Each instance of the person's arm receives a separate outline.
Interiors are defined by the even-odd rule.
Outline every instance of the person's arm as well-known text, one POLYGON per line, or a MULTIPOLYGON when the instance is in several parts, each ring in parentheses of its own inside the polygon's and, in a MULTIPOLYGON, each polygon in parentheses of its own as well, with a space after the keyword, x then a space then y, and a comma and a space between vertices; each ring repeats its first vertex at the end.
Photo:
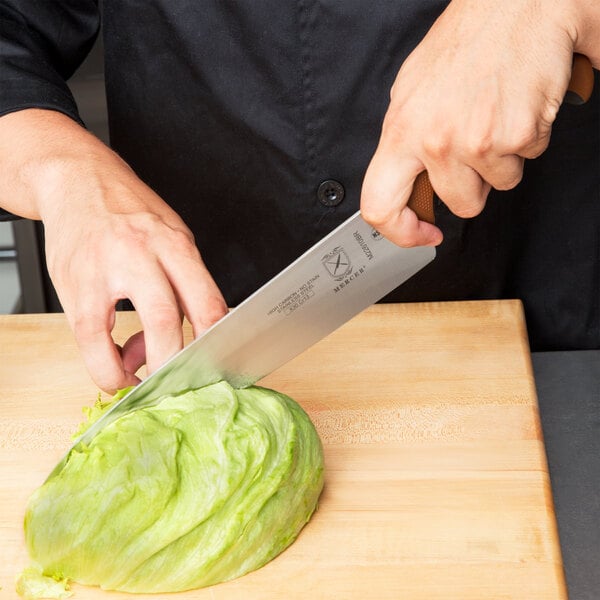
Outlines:
POLYGON ((120 158, 100 141, 71 119, 55 111, 28 109, 0 117, 0 196, 6 209, 24 217, 43 220, 45 231, 48 269, 89 371, 99 387, 108 391, 136 383, 135 372, 145 361, 150 372, 182 347, 181 315, 187 316, 196 335, 225 314, 227 309, 220 292, 204 265, 188 228, 174 211, 136 176, 120 158), (114 324, 116 301, 129 297, 139 313, 145 334, 135 334, 120 350, 114 343, 110 333, 114 324))
POLYGON ((110 392, 137 382, 134 374, 145 361, 150 372, 182 347, 181 315, 187 315, 196 335, 226 313, 225 301, 202 261, 191 234, 183 222, 116 154, 83 128, 74 101, 65 82, 87 54, 97 34, 99 22, 96 1, 54 0, 50 2, 0 1, 0 206, 16 215, 44 221, 48 269, 93 380, 103 389, 110 392), (135 335, 120 349, 111 338, 117 300, 129 297, 140 314, 144 332, 135 335))
POLYGON ((457 216, 471 217, 482 211, 491 187, 501 190, 514 188, 522 178, 523 160, 539 156, 548 146, 552 126, 568 85, 574 51, 588 56, 596 68, 600 68, 600 2, 591 0, 453 0, 401 68, 394 84, 379 143, 365 176, 361 198, 362 216, 389 239, 403 246, 439 244, 443 233, 434 226, 420 221, 406 205, 415 177, 426 169, 436 193, 457 216))

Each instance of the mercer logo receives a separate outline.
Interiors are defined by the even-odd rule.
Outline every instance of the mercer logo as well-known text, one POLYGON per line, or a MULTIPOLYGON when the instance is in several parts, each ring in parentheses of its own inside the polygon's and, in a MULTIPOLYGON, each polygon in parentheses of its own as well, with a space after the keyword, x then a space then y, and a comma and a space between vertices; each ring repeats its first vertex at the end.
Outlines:
POLYGON ((341 281, 347 277, 352 271, 352 265, 349 257, 343 247, 340 246, 335 248, 329 253, 323 257, 321 261, 328 274, 336 281, 341 281))

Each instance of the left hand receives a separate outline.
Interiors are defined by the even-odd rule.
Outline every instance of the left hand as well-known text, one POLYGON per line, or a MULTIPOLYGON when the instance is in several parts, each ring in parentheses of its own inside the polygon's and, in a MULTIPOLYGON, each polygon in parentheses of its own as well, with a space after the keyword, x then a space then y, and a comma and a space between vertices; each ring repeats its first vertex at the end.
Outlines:
POLYGON ((442 233, 436 226, 420 221, 406 205, 416 176, 426 169, 436 193, 456 216, 471 217, 481 212, 491 187, 501 190, 514 188, 522 178, 524 160, 538 157, 548 146, 552 126, 569 83, 573 51, 583 51, 598 68, 600 61, 600 31, 589 23, 600 24, 600 3, 577 0, 510 0, 453 0, 401 68, 391 90, 391 100, 384 121, 379 144, 364 179, 361 201, 362 216, 386 237, 401 246, 436 245, 442 241, 442 233))

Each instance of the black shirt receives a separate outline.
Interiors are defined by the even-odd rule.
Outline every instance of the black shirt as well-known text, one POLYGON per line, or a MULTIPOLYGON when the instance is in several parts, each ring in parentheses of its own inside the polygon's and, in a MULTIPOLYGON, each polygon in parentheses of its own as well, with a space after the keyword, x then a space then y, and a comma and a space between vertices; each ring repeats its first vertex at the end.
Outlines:
MULTIPOLYGON (((83 0, 0 0, 0 115, 31 106, 55 109, 79 120, 76 107, 65 82, 90 50, 102 20, 111 145, 184 219, 193 232, 204 259, 230 305, 238 303, 358 209, 362 178, 377 142, 392 83, 402 62, 424 35, 448 2, 436 0, 364 0, 235 1, 105 0, 99 10, 95 2, 83 0), (343 200, 334 206, 318 187, 328 179, 342 184, 343 200)), ((457 219, 438 200, 435 218, 446 236, 436 260, 386 299, 394 301, 517 298, 524 301, 532 349, 600 348, 600 97, 598 81, 592 99, 583 107, 563 106, 554 127, 550 147, 541 158, 527 162, 523 182, 512 192, 492 193, 483 214, 471 220, 457 219)))

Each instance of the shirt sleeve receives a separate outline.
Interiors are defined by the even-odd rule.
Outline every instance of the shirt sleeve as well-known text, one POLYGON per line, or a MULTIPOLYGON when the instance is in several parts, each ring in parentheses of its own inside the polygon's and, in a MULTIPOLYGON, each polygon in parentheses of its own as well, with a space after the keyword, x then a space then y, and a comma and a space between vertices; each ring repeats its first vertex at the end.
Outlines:
POLYGON ((76 104, 66 82, 81 63, 90 50, 98 34, 100 19, 97 2, 93 0, 0 0, 0 116, 8 113, 27 108, 41 108, 57 110, 81 123, 76 104))

